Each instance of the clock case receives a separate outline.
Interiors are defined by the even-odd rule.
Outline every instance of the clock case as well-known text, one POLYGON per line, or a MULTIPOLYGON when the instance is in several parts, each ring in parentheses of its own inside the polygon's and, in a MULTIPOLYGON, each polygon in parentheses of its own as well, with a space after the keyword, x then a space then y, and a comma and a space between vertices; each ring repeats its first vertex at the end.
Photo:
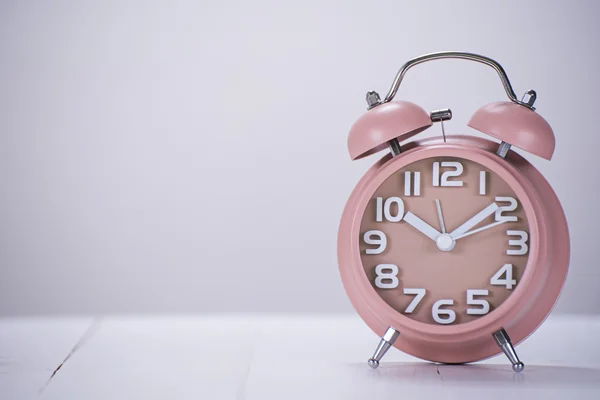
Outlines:
POLYGON ((504 69, 494 60, 477 54, 458 52, 431 53, 411 60, 400 69, 386 97, 382 102, 376 92, 367 92, 368 111, 356 121, 350 130, 348 148, 351 158, 355 160, 389 148, 390 152, 369 169, 353 191, 343 212, 338 235, 338 259, 341 277, 348 297, 359 315, 381 339, 368 364, 375 369, 388 349, 393 346, 411 355, 434 362, 461 363, 478 361, 504 352, 516 372, 523 371, 524 365, 518 357, 514 345, 523 341, 541 325, 558 299, 566 277, 569 261, 569 235, 565 216, 557 196, 540 172, 524 158, 509 148, 514 146, 548 160, 552 157, 555 146, 554 134, 549 124, 533 108, 537 95, 533 90, 528 91, 520 102, 515 95, 504 69), (390 175, 406 165, 424 158, 450 156, 467 158, 490 168, 514 188, 530 221, 530 256, 523 277, 508 299, 492 312, 473 321, 458 325, 438 326, 415 321, 394 310, 380 298, 365 275, 360 256, 359 241, 362 216, 373 192, 390 175), (496 69, 510 101, 491 103, 479 109, 468 122, 469 126, 500 141, 500 143, 472 136, 447 136, 403 143, 438 122, 450 119, 453 113, 448 109, 427 113, 420 107, 407 101, 392 101, 407 70, 423 62, 443 58, 459 58, 483 63, 496 69))

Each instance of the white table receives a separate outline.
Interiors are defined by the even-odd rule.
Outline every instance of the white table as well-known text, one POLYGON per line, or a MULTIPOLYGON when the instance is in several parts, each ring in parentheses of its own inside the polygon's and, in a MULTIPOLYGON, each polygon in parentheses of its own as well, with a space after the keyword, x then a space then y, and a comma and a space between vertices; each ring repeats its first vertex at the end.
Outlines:
POLYGON ((503 355, 474 365, 460 366, 438 365, 422 362, 391 348, 378 370, 371 370, 366 363, 379 339, 354 315, 258 315, 153 316, 105 317, 88 330, 94 318, 0 318, 0 400, 29 399, 196 399, 286 399, 444 399, 600 399, 600 318, 568 317, 553 316, 531 337, 516 349, 527 366, 523 374, 515 374, 503 355), (48 378, 87 330, 87 339, 48 383, 48 378))

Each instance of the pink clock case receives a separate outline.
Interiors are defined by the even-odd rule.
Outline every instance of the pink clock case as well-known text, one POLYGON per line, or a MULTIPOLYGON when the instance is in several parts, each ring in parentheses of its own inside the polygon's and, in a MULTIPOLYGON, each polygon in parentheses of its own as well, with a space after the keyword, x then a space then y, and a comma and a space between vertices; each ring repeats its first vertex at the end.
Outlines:
MULTIPOLYGON (((420 107, 408 102, 392 102, 404 74, 410 67, 426 60, 442 58, 461 58, 474 60, 494 67, 500 76, 510 101, 489 104, 477 111, 468 125, 503 142, 497 152, 498 144, 488 140, 466 136, 450 136, 447 141, 437 138, 402 144, 402 154, 384 156, 364 175, 352 193, 343 212, 338 235, 338 258, 341 277, 347 294, 356 311, 372 330, 382 337, 382 341, 412 355, 426 360, 448 363, 463 363, 481 360, 507 350, 491 337, 498 332, 508 332, 507 339, 512 352, 511 338, 517 344, 526 339, 546 318, 558 298, 566 278, 569 260, 569 235, 565 216, 558 199, 547 181, 526 159, 507 149, 512 145, 549 160, 554 152, 555 144, 554 134, 549 124, 533 110, 536 93, 529 90, 530 102, 518 101, 501 66, 491 59, 469 53, 445 52, 424 56, 410 61, 400 70, 386 99, 381 103, 378 96, 372 92, 366 95, 371 109, 356 122, 351 129, 348 141, 348 149, 352 159, 357 159, 384 149, 395 140, 399 142, 414 136, 431 125, 431 121, 420 107), (494 311, 473 321, 458 325, 440 326, 422 323, 409 318, 390 307, 375 291, 364 272, 359 249, 360 223, 368 202, 379 185, 394 172, 407 165, 425 158, 443 156, 461 157, 475 161, 495 172, 513 188, 519 197, 530 224, 531 241, 529 260, 523 276, 511 296, 494 311), (393 340, 386 339, 391 328, 396 332, 393 340)), ((514 353, 513 367, 517 372, 524 368, 514 353)))
POLYGON ((338 256, 340 272, 347 295, 357 312, 373 331, 382 337, 389 326, 396 328, 401 335, 394 345, 401 350, 417 357, 432 361, 450 363, 462 363, 481 360, 500 353, 500 349, 491 338, 492 333, 504 327, 516 343, 521 342, 539 326, 550 312, 558 297, 566 277, 569 258, 569 242, 568 229, 562 208, 554 192, 542 175, 526 160, 513 151, 505 162, 494 155, 496 143, 473 137, 461 136, 451 136, 446 144, 439 138, 404 145, 403 158, 382 157, 363 177, 351 195, 343 213, 338 236, 338 256), (475 321, 455 326, 438 326, 416 322, 391 309, 379 296, 372 287, 363 270, 359 250, 360 222, 368 200, 375 189, 394 171, 407 164, 423 158, 448 155, 469 158, 495 171, 516 189, 531 224, 531 253, 525 275, 513 293, 497 310, 475 321))

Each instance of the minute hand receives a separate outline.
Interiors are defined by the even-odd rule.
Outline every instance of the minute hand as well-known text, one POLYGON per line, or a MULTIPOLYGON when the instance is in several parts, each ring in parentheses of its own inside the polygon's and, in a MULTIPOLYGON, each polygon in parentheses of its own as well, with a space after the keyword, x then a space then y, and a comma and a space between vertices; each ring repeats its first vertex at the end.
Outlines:
POLYGON ((453 240, 465 233, 492 214, 500 207, 494 202, 482 210, 474 216, 460 226, 452 232, 450 234, 453 240))

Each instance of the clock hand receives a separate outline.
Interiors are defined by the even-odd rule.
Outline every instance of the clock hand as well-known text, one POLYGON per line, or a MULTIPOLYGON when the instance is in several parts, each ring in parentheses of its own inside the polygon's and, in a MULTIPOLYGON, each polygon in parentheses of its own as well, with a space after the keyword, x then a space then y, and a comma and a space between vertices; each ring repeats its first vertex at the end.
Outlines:
POLYGON ((435 241, 441 233, 411 212, 409 210, 404 216, 403 220, 413 227, 418 230, 426 236, 435 241))
POLYGON ((503 221, 498 221, 484 226, 467 232, 454 238, 454 240, 457 240, 471 235, 491 228, 509 221, 505 220, 501 220, 503 221))
POLYGON ((456 229, 450 233, 451 239, 456 239, 457 237, 462 235, 468 231, 486 218, 491 215, 500 207, 494 202, 482 210, 474 216, 468 220, 456 229))
POLYGON ((439 220, 442 232, 442 233, 446 233, 446 230, 444 222, 442 213, 439 199, 435 199, 436 206, 439 220))

